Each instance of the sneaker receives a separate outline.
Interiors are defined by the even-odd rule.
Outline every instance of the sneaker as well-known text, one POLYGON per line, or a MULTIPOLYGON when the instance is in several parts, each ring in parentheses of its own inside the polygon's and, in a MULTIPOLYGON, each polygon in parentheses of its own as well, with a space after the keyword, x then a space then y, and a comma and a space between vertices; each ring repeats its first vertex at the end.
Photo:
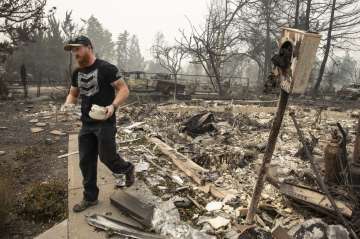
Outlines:
POLYGON ((126 172, 125 173, 126 178, 125 183, 127 187, 129 187, 133 185, 135 181, 135 169, 134 165, 130 163, 130 165, 126 172))
POLYGON ((115 183, 116 187, 129 187, 133 185, 135 181, 135 168, 133 164, 129 163, 129 166, 124 173, 118 173, 120 174, 114 173, 113 172, 113 176, 115 177, 115 183))
POLYGON ((126 175, 124 174, 119 174, 113 173, 113 175, 115 178, 115 186, 118 187, 125 187, 126 185, 126 175))
POLYGON ((73 210, 73 211, 77 213, 78 212, 84 211, 86 209, 92 206, 94 206, 98 204, 98 200, 93 201, 89 201, 83 200, 79 203, 74 205, 73 210))

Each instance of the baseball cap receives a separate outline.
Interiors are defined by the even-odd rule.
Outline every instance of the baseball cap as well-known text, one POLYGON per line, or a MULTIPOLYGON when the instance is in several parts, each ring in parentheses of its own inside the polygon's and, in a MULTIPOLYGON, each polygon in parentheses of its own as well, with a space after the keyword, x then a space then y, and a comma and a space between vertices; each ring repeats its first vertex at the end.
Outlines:
POLYGON ((64 46, 64 50, 67 51, 69 51, 73 48, 71 47, 84 46, 91 46, 89 47, 93 48, 92 44, 89 38, 83 35, 81 35, 77 37, 69 40, 67 44, 64 46))

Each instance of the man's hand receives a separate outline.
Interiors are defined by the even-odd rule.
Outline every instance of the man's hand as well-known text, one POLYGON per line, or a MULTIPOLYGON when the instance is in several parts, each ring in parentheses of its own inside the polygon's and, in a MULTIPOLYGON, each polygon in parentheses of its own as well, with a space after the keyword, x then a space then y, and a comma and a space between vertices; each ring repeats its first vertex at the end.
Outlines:
POLYGON ((75 104, 69 103, 65 103, 61 106, 60 111, 61 112, 65 112, 74 111, 75 107, 75 104))
POLYGON ((114 113, 115 112, 115 108, 114 105, 110 104, 112 105, 106 106, 107 111, 106 112, 106 119, 110 118, 114 113))

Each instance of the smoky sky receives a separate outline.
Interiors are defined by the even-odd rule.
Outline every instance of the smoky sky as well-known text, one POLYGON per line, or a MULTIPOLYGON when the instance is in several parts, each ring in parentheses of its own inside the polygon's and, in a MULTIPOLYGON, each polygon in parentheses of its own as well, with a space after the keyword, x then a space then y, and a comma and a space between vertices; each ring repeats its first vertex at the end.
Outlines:
POLYGON ((153 43, 155 34, 160 31, 164 33, 166 40, 170 43, 174 42, 174 38, 180 38, 179 29, 190 29, 189 20, 196 26, 201 24, 204 20, 207 10, 209 4, 209 0, 104 0, 100 1, 94 0, 48 0, 48 8, 53 7, 57 7, 56 16, 63 19, 67 10, 72 10, 74 19, 80 23, 82 19, 86 20, 92 15, 99 19, 103 26, 113 34, 114 41, 117 35, 125 30, 138 36, 142 53, 146 59, 151 58, 149 49, 153 43))

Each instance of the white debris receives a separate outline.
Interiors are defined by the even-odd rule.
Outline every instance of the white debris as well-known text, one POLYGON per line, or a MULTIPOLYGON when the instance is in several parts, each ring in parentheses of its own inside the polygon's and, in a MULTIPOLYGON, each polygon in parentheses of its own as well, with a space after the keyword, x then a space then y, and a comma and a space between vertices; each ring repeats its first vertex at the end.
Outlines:
POLYGON ((225 204, 228 202, 229 202, 236 198, 236 195, 234 194, 227 194, 224 198, 222 202, 225 204))
POLYGON ((167 187, 165 186, 158 186, 158 189, 162 191, 167 190, 167 187))
POLYGON ((215 230, 220 228, 223 227, 227 226, 230 222, 230 219, 227 219, 223 217, 219 216, 218 216, 215 218, 210 219, 207 221, 215 230))
POLYGON ((123 128, 122 129, 123 131, 129 134, 131 134, 133 129, 135 129, 144 124, 146 122, 136 122, 131 125, 123 128))
POLYGON ((59 130, 53 130, 49 132, 52 133, 50 134, 61 136, 65 135, 67 134, 59 130))
POLYGON ((188 239, 215 239, 216 237, 197 230, 193 228, 188 224, 181 221, 179 213, 174 204, 172 200, 167 201, 163 202, 155 208, 154 215, 152 221, 153 228, 156 232, 169 238, 176 239, 181 239, 185 238, 188 239))
POLYGON ((44 129, 39 127, 34 127, 36 128, 32 128, 30 129, 32 133, 38 133, 42 131, 44 131, 44 129))
POLYGON ((150 165, 149 164, 148 162, 142 161, 136 164, 135 165, 135 172, 141 172, 146 171, 148 170, 150 165))
POLYGON ((327 230, 327 235, 329 239, 349 239, 349 232, 341 225, 329 225, 328 229, 327 230))
POLYGON ((223 211, 230 214, 231 213, 234 211, 234 208, 228 205, 224 205, 226 206, 222 206, 224 207, 221 209, 225 210, 223 211))
POLYGON ((209 212, 219 210, 223 207, 223 203, 218 201, 213 201, 209 203, 206 206, 206 210, 209 212))
POLYGON ((333 239, 349 239, 349 234, 348 232, 343 226, 339 225, 329 225, 322 221, 322 220, 318 218, 314 218, 306 221, 301 224, 295 226, 289 231, 289 235, 295 238, 301 235, 301 238, 308 239, 320 239, 324 238, 333 239))
POLYGON ((149 185, 155 187, 153 186, 158 186, 160 184, 165 181, 164 178, 159 175, 154 174, 152 175, 148 175, 150 176, 146 177, 146 180, 149 185))
POLYGON ((46 123, 39 122, 35 124, 35 125, 39 127, 43 127, 47 125, 46 123))
POLYGON ((180 185, 183 185, 184 183, 183 179, 182 179, 177 175, 172 175, 171 177, 174 181, 175 182, 180 185))

